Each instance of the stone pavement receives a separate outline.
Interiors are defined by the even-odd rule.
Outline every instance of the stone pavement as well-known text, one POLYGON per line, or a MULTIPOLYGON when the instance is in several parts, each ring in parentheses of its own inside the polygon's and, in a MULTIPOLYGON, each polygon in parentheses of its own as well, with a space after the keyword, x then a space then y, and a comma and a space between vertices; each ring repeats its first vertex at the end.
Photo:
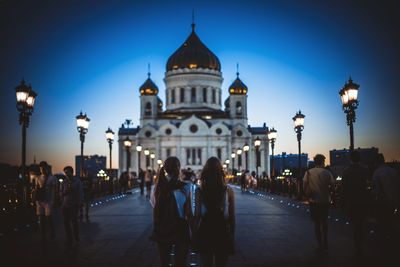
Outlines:
MULTIPOLYGON (((316 244, 313 233, 313 228, 306 205, 299 203, 287 198, 271 195, 264 195, 252 192, 243 193, 235 189, 237 222, 236 239, 236 254, 229 258, 228 266, 375 266, 400 266, 399 253, 399 246, 384 250, 373 234, 368 234, 366 253, 363 259, 354 258, 354 253, 350 226, 343 220, 334 216, 330 219, 329 232, 329 252, 319 255, 315 253, 316 244)), ((157 250, 154 244, 148 238, 152 229, 152 212, 148 200, 144 196, 140 196, 137 190, 133 190, 133 194, 100 202, 92 208, 89 222, 81 221, 81 241, 79 245, 68 249, 64 244, 64 234, 60 213, 56 214, 57 234, 55 241, 49 241, 45 246, 41 245, 39 233, 17 233, 11 237, 4 237, 0 238, 1 246, 1 266, 159 266, 157 250)), ((189 263, 193 266, 198 266, 197 255, 190 255, 189 263)))

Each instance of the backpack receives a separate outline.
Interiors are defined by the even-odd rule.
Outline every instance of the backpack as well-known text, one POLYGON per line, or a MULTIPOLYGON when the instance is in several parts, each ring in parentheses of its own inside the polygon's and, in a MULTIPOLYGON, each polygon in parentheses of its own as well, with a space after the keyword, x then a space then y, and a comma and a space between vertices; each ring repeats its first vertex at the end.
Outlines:
POLYGON ((175 196, 174 191, 178 189, 179 190, 183 190, 180 188, 175 188, 181 184, 177 183, 173 186, 172 186, 167 194, 159 199, 157 204, 157 212, 154 217, 153 233, 150 239, 157 242, 166 243, 175 243, 189 238, 189 232, 188 224, 186 220, 180 217, 175 196))

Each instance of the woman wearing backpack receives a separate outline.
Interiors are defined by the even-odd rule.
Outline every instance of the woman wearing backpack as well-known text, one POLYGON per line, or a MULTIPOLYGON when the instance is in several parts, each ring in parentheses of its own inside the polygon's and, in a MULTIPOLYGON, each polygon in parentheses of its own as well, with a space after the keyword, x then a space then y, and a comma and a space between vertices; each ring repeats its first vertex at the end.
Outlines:
POLYGON ((191 218, 190 189, 190 185, 179 180, 180 168, 180 163, 178 158, 174 157, 170 157, 165 160, 163 167, 159 170, 157 182, 151 194, 150 201, 153 207, 153 232, 150 238, 157 242, 160 258, 161 266, 168 266, 172 248, 174 245, 174 260, 175 266, 181 267, 186 266, 187 260, 190 236, 189 225, 189 221, 191 218))
POLYGON ((206 163, 200 176, 201 184, 200 189, 196 192, 195 213, 195 220, 194 232, 192 238, 192 246, 194 251, 200 253, 202 263, 204 267, 213 266, 226 266, 228 255, 234 253, 235 210, 234 203, 234 193, 232 189, 226 185, 223 169, 219 159, 215 157, 211 157, 206 163))

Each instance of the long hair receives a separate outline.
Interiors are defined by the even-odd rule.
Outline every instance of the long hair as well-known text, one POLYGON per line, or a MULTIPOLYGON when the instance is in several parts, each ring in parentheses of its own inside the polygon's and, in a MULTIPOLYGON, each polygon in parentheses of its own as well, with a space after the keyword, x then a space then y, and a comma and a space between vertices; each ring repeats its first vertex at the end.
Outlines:
POLYGON ((225 185, 225 175, 221 163, 219 159, 215 157, 210 157, 207 161, 201 173, 200 179, 201 181, 201 187, 202 197, 205 205, 207 209, 219 207, 222 203, 224 197, 225 185))
POLYGON ((155 207, 154 209, 156 213, 158 212, 159 204, 162 198, 169 193, 170 190, 174 190, 169 185, 174 183, 169 183, 179 179, 180 169, 180 162, 178 158, 176 157, 168 157, 164 162, 163 167, 160 168, 157 177, 157 181, 155 187, 155 207), (169 176, 170 177, 172 181, 168 182, 167 176, 169 176))

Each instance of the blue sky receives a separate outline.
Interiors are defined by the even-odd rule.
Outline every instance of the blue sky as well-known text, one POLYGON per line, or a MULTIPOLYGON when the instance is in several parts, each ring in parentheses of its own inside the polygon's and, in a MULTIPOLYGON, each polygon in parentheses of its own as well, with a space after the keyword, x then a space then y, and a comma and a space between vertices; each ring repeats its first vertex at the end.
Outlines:
MULTIPOLYGON (((74 117, 82 110, 92 119, 85 143, 85 154, 109 155, 104 133, 108 126, 116 132, 126 118, 132 119, 135 125, 139 123, 139 86, 146 80, 147 64, 151 63, 151 77, 159 87, 161 100, 165 100, 164 72, 167 59, 184 41, 190 33, 192 10, 195 10, 196 31, 201 39, 221 59, 223 78, 223 100, 228 96, 228 87, 235 78, 236 62, 240 63, 240 77, 249 88, 248 99, 249 124, 260 127, 263 122, 278 129, 276 152, 297 153, 297 145, 292 119, 299 108, 306 115, 302 146, 310 156, 349 146, 349 135, 338 92, 350 75, 360 86, 360 100, 355 127, 355 147, 378 147, 388 160, 400 160, 400 126, 398 122, 400 93, 398 89, 400 62, 397 8, 388 1, 372 3, 343 1, 328 4, 324 1, 155 1, 138 2, 132 1, 46 1, 34 3, 27 1, 5 1, 0 2, 0 92, 1 123, 0 162, 20 164, 21 136, 15 104, 14 88, 23 77, 39 94, 28 131, 27 162, 32 162, 34 154, 38 160, 47 160, 59 172, 63 166, 74 163, 74 155, 79 153, 79 139, 74 117)), ((117 166, 118 159, 117 146, 114 143, 113 166, 117 166)))

